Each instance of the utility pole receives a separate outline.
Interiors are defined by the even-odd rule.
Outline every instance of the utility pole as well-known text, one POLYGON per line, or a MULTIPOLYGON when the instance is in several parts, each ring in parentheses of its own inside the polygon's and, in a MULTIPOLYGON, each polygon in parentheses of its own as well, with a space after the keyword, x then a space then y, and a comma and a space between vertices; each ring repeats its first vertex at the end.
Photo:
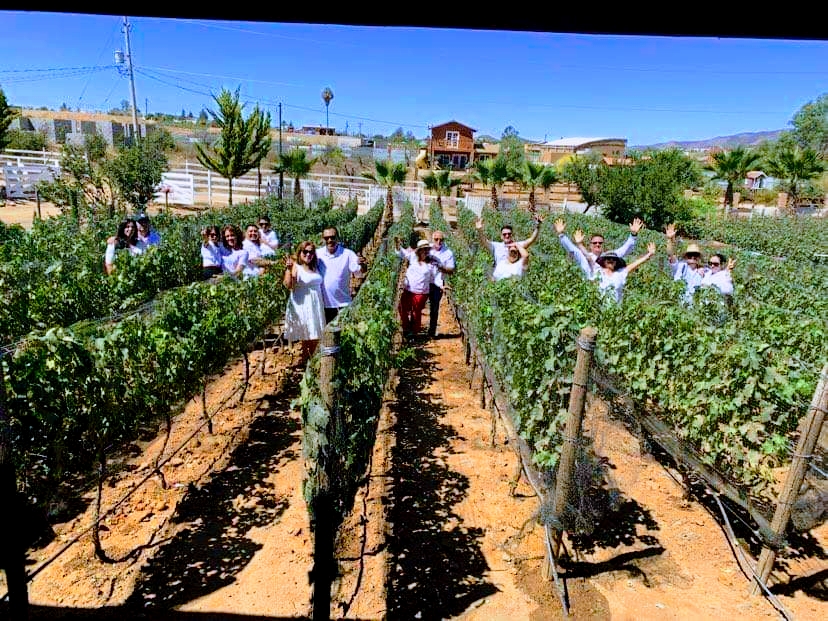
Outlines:
POLYGON ((148 116, 148 98, 145 98, 145 111, 144 118, 146 119, 148 116))
POLYGON ((137 108, 133 68, 129 32, 130 27, 129 25, 127 16, 124 16, 124 24, 123 28, 125 37, 126 55, 131 90, 132 108, 133 126, 134 136, 136 140, 140 140, 140 134, 137 116, 137 108))
POLYGON ((282 157, 282 105, 279 101, 278 111, 279 117, 279 142, 278 146, 279 164, 279 194, 278 194, 280 201, 283 197, 283 180, 282 157))

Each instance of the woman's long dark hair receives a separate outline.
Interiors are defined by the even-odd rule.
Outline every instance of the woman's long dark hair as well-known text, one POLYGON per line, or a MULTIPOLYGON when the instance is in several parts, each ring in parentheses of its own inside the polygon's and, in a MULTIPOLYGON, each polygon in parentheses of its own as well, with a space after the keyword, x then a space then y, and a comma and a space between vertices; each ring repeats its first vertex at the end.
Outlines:
POLYGON ((221 241, 231 250, 241 249, 243 246, 243 242, 244 238, 239 227, 233 224, 227 224, 222 228, 221 237, 221 241), (227 231, 231 231, 234 233, 236 241, 236 247, 230 247, 226 240, 225 236, 227 231))
POLYGON ((124 249, 137 244, 137 224, 134 219, 128 218, 120 222, 117 233, 115 245, 116 249, 124 249), (130 223, 132 223, 132 231, 131 235, 127 236, 125 231, 126 227, 130 223))

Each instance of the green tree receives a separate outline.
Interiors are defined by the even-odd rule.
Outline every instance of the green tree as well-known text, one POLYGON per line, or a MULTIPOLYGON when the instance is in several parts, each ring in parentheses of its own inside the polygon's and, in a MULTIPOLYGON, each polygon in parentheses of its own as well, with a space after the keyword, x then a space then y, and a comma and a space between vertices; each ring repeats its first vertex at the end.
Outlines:
POLYGON ((517 171, 517 180, 521 187, 529 191, 529 211, 533 216, 536 215, 535 193, 537 188, 547 189, 559 181, 559 174, 553 166, 524 161, 522 165, 517 171))
POLYGON ((561 172, 563 179, 572 184, 576 185, 581 196, 587 205, 583 213, 587 212, 591 207, 599 203, 601 171, 606 165, 599 153, 591 151, 583 155, 575 155, 565 163, 561 172))
POLYGON ((4 91, 0 87, 0 152, 4 151, 7 147, 9 138, 7 137, 8 129, 13 119, 17 117, 18 111, 9 105, 4 91))
POLYGON ((500 142, 499 156, 504 158, 510 170, 514 172, 520 170, 525 160, 525 155, 524 142, 520 139, 516 129, 512 126, 507 126, 504 130, 500 142))
POLYGON ((164 148, 151 140, 149 138, 120 149, 114 158, 105 165, 105 169, 120 197, 137 210, 144 210, 146 206, 153 198, 157 187, 161 181, 163 172, 168 168, 168 160, 164 148))
POLYGON ((824 158, 828 157, 828 93, 824 93, 814 101, 806 104, 796 113, 790 123, 794 128, 792 132, 793 136, 800 147, 813 149, 824 158))
POLYGON ((84 138, 84 150, 87 158, 92 162, 98 162, 104 160, 107 155, 107 143, 103 136, 100 133, 96 132, 93 134, 87 134, 84 138))
POLYGON ((475 169, 472 175, 472 179, 481 183, 485 186, 491 187, 492 203, 492 208, 496 211, 498 208, 498 189, 502 184, 510 178, 509 170, 506 159, 499 155, 495 158, 491 158, 483 160, 478 160, 475 164, 475 169))
POLYGON ((788 209, 792 212, 799 200, 803 186, 820 176, 826 169, 826 163, 814 149, 796 146, 792 147, 788 146, 777 150, 766 163, 766 171, 771 175, 781 180, 781 188, 788 193, 788 209))
POLYGON ((48 142, 45 133, 40 131, 26 131, 14 129, 9 129, 6 135, 7 142, 5 148, 8 149, 37 150, 37 151, 46 149, 48 142))
POLYGON ((627 223, 639 216, 650 228, 660 229, 669 222, 683 219, 687 207, 683 194, 684 189, 696 187, 703 181, 698 164, 676 149, 669 149, 650 153, 632 154, 632 165, 606 166, 600 169, 599 181, 600 185, 599 197, 603 215, 616 222, 627 223))
POLYGON ((44 199, 56 205, 64 213, 69 212, 79 226, 82 215, 94 216, 100 207, 106 207, 111 215, 115 208, 116 192, 113 181, 109 175, 107 160, 93 161, 88 157, 83 146, 68 144, 61 146, 60 175, 52 181, 38 183, 38 191, 44 199))
POLYGON ((387 188, 385 211, 383 218, 385 224, 386 230, 393 224, 393 188, 404 183, 406 178, 407 169, 404 163, 393 163, 390 159, 387 162, 375 161, 375 173, 363 173, 363 177, 368 179, 379 185, 387 188))
POLYGON ((733 206, 734 186, 741 187, 749 171, 754 170, 760 165, 761 159, 759 154, 740 145, 730 151, 720 151, 713 154, 711 163, 704 168, 714 173, 713 179, 721 180, 727 183, 724 200, 724 215, 728 214, 729 208, 733 206))
POLYGON ((441 196, 450 196, 451 190, 462 183, 462 179, 458 178, 451 178, 450 171, 446 170, 435 173, 430 173, 422 178, 425 188, 435 193, 438 206, 442 212, 442 207, 441 196))
POLYGON ((294 197, 296 201, 301 201, 301 191, 300 180, 307 177, 317 160, 314 158, 308 159, 307 154, 303 149, 294 149, 282 154, 279 160, 273 168, 274 172, 288 174, 294 178, 294 197))
POLYGON ((197 158, 201 164, 227 179, 229 183, 229 204, 232 205, 232 194, 233 180, 256 168, 266 156, 271 147, 270 124, 270 114, 262 112, 257 105, 245 121, 242 115, 244 106, 239 100, 239 88, 233 93, 224 88, 214 99, 218 107, 218 112, 209 111, 214 121, 220 129, 220 137, 213 145, 206 147, 199 143, 195 144, 197 158))

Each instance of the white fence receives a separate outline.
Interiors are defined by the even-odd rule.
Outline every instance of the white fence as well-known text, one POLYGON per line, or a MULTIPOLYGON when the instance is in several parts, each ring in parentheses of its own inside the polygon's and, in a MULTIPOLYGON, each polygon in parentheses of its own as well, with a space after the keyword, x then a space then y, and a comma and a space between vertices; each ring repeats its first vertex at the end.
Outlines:
POLYGON ((160 202, 185 205, 194 205, 194 191, 193 176, 189 174, 183 173, 167 172, 162 174, 162 181, 155 195, 156 202, 160 202))
POLYGON ((0 153, 0 165, 15 166, 19 168, 32 165, 38 165, 49 166, 59 170, 60 153, 52 152, 44 150, 42 151, 7 149, 0 153))
POLYGON ((36 184, 40 181, 53 181, 57 172, 54 167, 42 164, 34 164, 30 165, 4 165, 2 169, 5 182, 7 197, 11 199, 32 199, 36 197, 36 184))

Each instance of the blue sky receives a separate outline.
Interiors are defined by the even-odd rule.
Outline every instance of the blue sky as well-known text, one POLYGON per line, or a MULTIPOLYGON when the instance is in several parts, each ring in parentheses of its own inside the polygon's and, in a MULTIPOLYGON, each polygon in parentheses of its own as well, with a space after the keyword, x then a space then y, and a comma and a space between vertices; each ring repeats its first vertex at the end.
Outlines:
MULTIPOLYGON (((138 109, 176 114, 215 107, 209 93, 240 87, 243 99, 270 109, 275 126, 279 101, 283 106, 283 119, 298 125, 326 123, 321 91, 328 85, 335 94, 329 108, 330 123, 340 131, 390 134, 398 127, 424 138, 430 125, 454 119, 498 138, 510 124, 522 137, 539 140, 578 136, 622 137, 637 146, 673 140, 695 140, 743 132, 785 129, 797 109, 828 91, 828 41, 567 34, 422 28, 381 27, 129 17, 138 109)), ((114 68, 114 50, 125 50, 121 17, 0 10, 0 85, 13 105, 80 108, 107 111, 129 98, 129 81, 114 68)))

